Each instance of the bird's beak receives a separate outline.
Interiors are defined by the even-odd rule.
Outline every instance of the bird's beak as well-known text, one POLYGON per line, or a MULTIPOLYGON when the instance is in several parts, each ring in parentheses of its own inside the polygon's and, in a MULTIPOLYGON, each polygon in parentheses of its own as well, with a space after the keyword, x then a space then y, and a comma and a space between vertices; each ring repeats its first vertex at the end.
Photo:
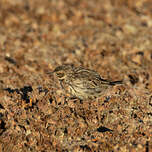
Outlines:
POLYGON ((50 72, 51 71, 47 71, 46 74, 49 74, 47 75, 52 76, 54 73, 54 71, 50 72))

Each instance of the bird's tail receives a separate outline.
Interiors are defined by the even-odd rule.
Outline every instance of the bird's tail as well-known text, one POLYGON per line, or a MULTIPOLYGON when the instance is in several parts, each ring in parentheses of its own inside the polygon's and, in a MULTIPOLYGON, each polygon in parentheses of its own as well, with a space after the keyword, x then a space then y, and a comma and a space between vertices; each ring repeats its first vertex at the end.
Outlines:
POLYGON ((111 85, 122 84, 123 84, 123 81, 113 81, 108 83, 111 85))

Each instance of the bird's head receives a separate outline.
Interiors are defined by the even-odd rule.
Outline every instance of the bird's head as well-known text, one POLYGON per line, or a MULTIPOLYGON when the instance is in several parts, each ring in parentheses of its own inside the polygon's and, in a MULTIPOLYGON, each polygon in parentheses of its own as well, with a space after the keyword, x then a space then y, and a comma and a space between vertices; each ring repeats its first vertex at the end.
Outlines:
POLYGON ((68 65, 63 65, 56 67, 54 71, 52 72, 55 73, 59 80, 65 80, 69 74, 71 74, 73 70, 73 65, 67 64, 68 65))

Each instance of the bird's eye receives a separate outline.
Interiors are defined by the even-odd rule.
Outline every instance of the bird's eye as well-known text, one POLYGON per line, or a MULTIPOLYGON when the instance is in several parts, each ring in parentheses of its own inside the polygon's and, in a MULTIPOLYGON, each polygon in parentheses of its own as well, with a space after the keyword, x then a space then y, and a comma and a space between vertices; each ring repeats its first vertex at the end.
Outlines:
POLYGON ((64 77, 64 73, 57 73, 58 78, 60 78, 64 77))

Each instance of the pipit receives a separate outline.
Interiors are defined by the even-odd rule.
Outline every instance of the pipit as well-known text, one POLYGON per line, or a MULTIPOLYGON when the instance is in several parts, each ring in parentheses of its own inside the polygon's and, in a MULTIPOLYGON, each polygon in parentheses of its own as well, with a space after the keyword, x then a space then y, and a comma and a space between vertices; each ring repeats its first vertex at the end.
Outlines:
POLYGON ((63 65, 56 67, 53 73, 55 73, 57 77, 60 82, 61 87, 65 90, 65 92, 71 95, 71 97, 78 98, 81 100, 92 99, 94 99, 103 95, 108 89, 117 84, 122 84, 122 81, 111 81, 101 78, 99 74, 96 71, 88 69, 81 67, 76 67, 72 65, 63 65))

